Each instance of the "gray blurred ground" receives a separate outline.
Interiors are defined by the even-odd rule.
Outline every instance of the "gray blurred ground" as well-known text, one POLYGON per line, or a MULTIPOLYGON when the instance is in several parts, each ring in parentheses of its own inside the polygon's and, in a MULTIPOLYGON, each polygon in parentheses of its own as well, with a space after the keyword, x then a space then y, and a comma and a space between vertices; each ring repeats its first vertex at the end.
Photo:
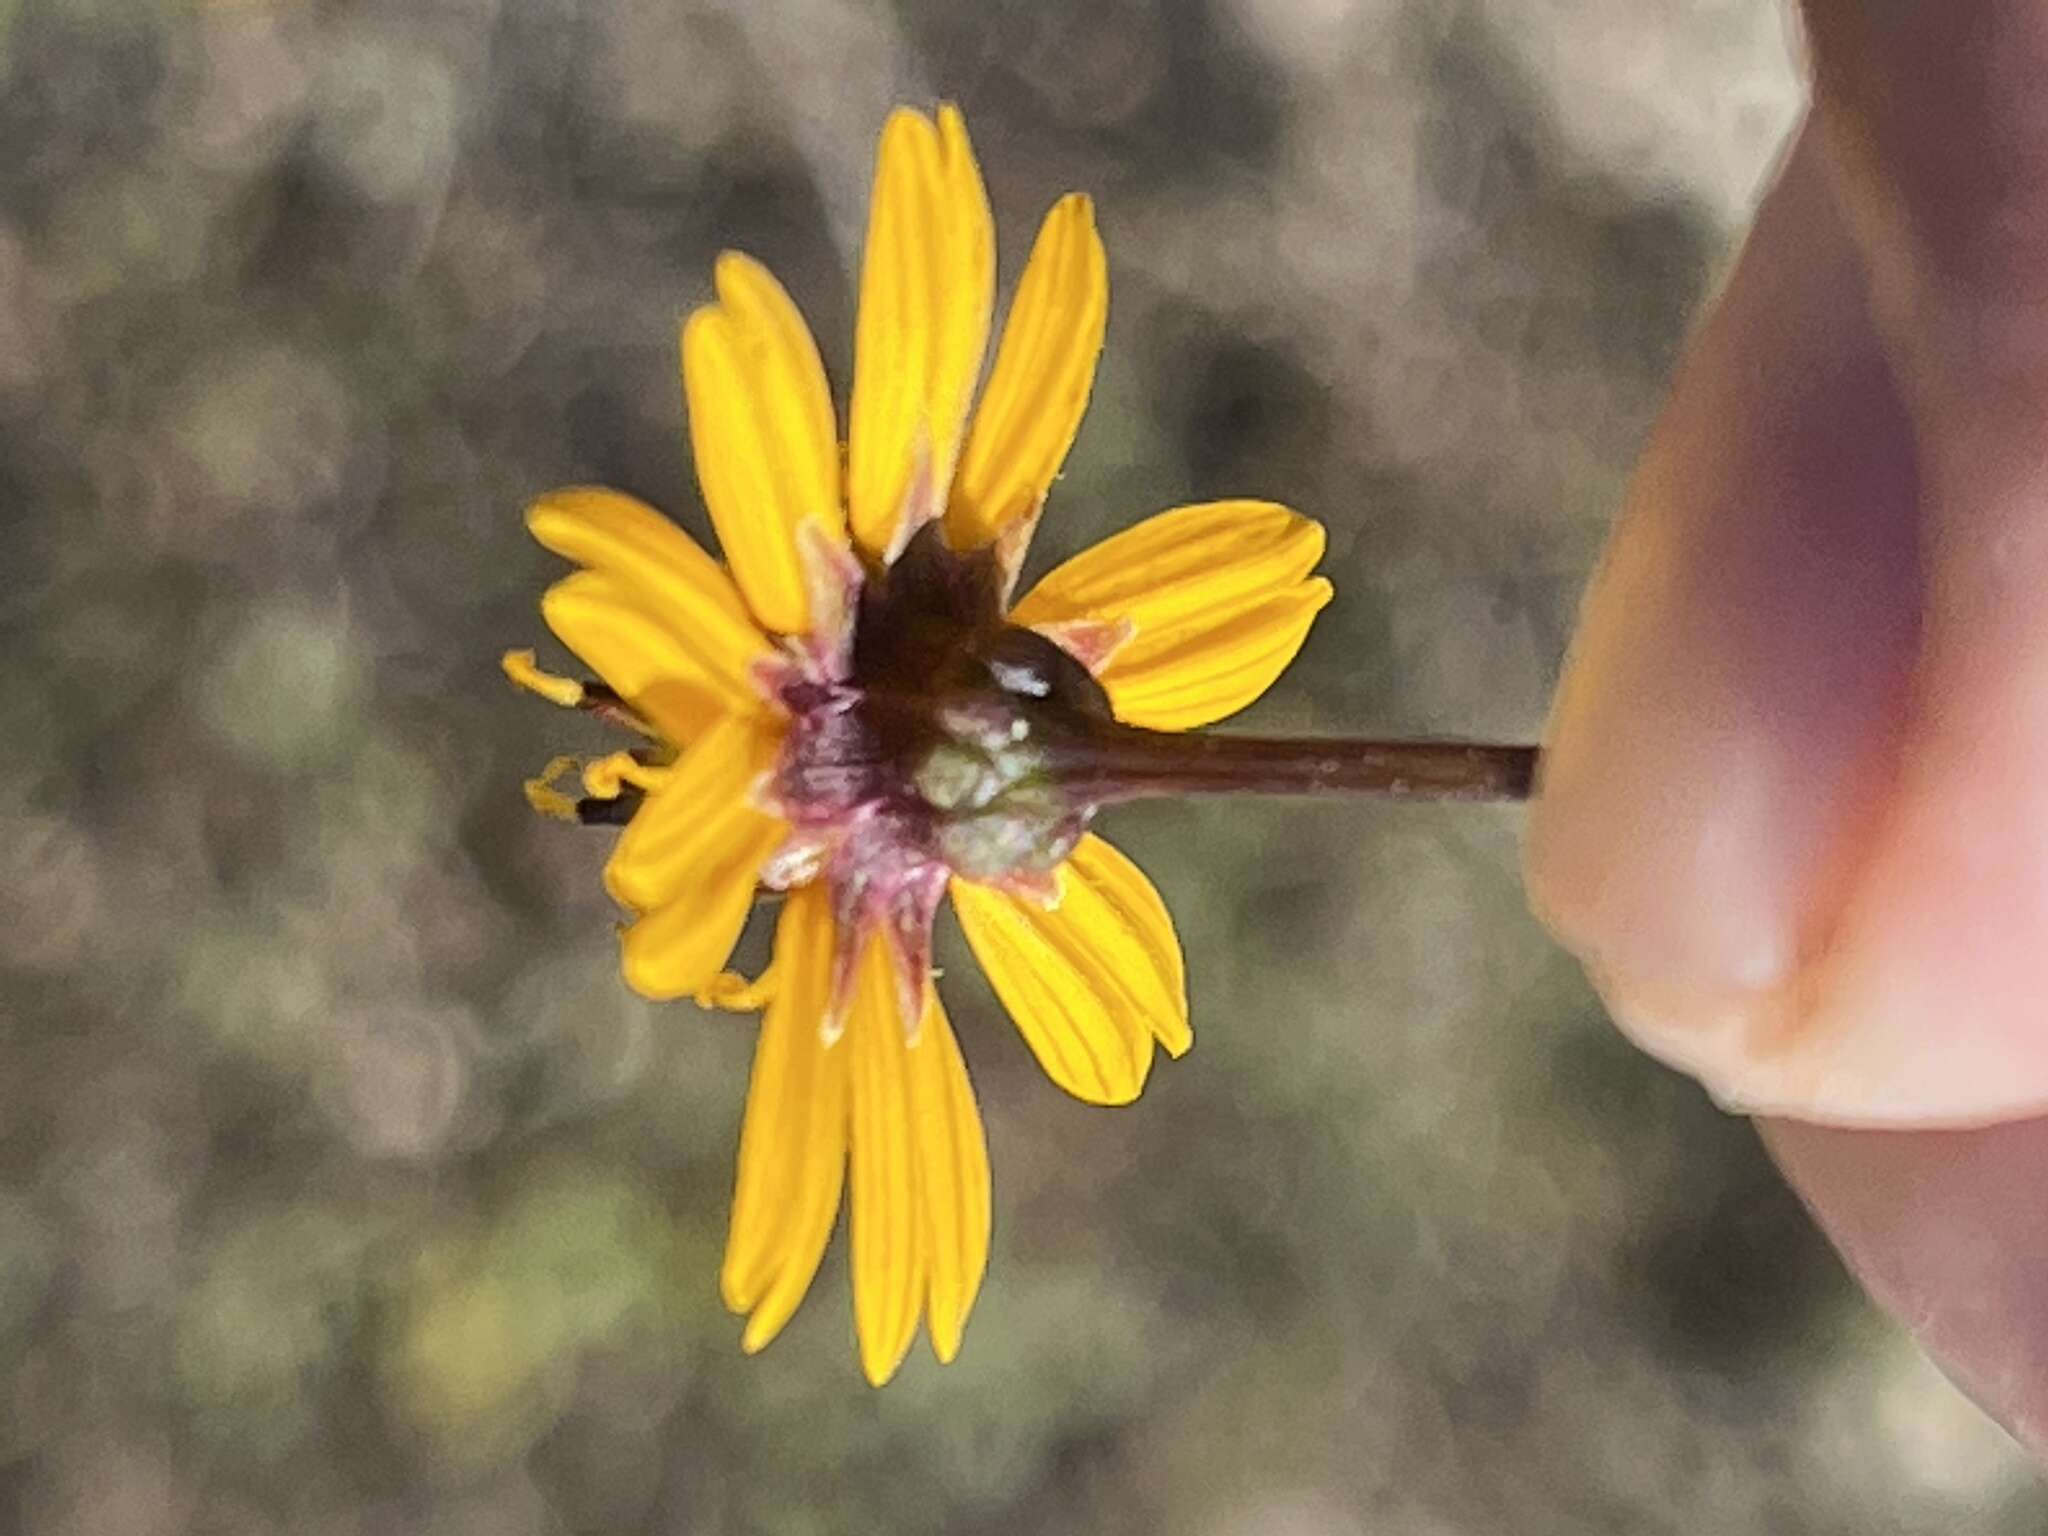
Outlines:
POLYGON ((747 1362, 714 1290, 750 1025, 625 993, 596 876, 606 839, 529 818, 517 785, 551 749, 595 740, 501 682, 496 652, 541 635, 533 600, 556 568, 520 531, 523 500, 578 479, 631 488, 703 530, 682 433, 673 334, 725 243, 770 260, 806 307, 841 386, 872 137, 891 102, 951 96, 968 108, 1014 275, 1042 209, 1069 186, 1097 194, 1113 272, 1110 340, 1094 406, 1046 524, 1042 563, 1175 500, 1240 492, 1281 497, 1327 521, 1339 600, 1253 724, 1528 737, 1538 726, 1578 588, 1687 324, 1795 107, 1780 22, 1761 0, 1005 0, 997 5, 521 0, 196 6, 98 0, 6 0, 0 33, 0 1530, 59 1536, 594 1532, 1370 1533, 2039 1531, 2048 1506, 2012 1451, 1861 1303, 1740 1125, 1625 1047, 1518 903, 1512 812, 1286 805, 1144 809, 1108 821, 1170 897, 1190 950, 1198 1048, 1124 1112, 1067 1103, 1041 1079, 954 944, 948 987, 987 1110, 996 1171, 996 1258, 959 1364, 917 1358, 884 1394, 860 1384, 838 1254, 785 1339, 747 1362))

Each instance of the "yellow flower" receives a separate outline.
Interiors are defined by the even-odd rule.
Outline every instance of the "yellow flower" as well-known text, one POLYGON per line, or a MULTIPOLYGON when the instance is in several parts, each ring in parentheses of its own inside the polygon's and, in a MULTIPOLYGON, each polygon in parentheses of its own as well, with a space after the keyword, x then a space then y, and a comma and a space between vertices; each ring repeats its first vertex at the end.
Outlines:
POLYGON ((965 1064, 929 977, 930 924, 948 892, 970 945, 1046 1073, 1084 1101, 1123 1104, 1143 1088, 1156 1043, 1177 1056, 1191 1044, 1182 955, 1168 912, 1144 874, 1087 828, 1099 804, 1118 797, 1105 745, 1133 732, 1181 732, 1231 714, 1263 693, 1297 651, 1331 587, 1309 573, 1324 549, 1320 526, 1270 502, 1222 501, 1162 513, 1064 564, 1011 606, 1017 567, 1089 396, 1108 304, 1105 257, 1088 198, 1069 194, 1045 218, 970 423, 991 320, 995 241, 986 194, 958 111, 894 113, 880 139, 863 269, 845 457, 815 343, 790 298, 760 264, 730 252, 716 263, 716 296, 682 330, 683 373, 697 472, 726 566, 645 504, 608 489, 568 489, 540 499, 527 518, 539 542, 582 567, 545 594, 545 621, 604 681, 585 685, 537 672, 529 652, 508 655, 507 673, 559 703, 592 709, 642 733, 642 747, 582 765, 583 799, 553 789, 567 759, 528 789, 542 809, 626 825, 606 868, 607 889, 635 915, 622 940, 625 979, 644 995, 764 1010, 745 1113, 722 1290, 753 1351, 777 1335, 811 1285, 849 1179, 852 1284, 862 1366, 878 1385, 895 1372, 923 1315, 939 1359, 953 1358, 987 1262, 991 1200, 985 1141, 965 1064), (768 973, 751 985, 723 970, 761 889, 786 891, 768 973))

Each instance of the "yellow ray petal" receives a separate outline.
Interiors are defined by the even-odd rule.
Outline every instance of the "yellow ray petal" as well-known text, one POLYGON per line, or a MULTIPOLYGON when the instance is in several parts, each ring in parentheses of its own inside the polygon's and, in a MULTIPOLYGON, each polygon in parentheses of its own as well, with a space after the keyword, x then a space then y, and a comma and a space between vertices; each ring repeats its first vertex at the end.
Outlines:
POLYGON ((760 866, 787 834, 786 825, 754 808, 744 796, 751 766, 741 745, 716 739, 727 729, 744 730, 747 722, 732 720, 722 723, 691 749, 669 783, 636 812, 626 832, 635 845, 627 850, 624 837, 605 873, 614 894, 637 906, 648 896, 659 896, 622 935, 622 970, 628 984, 647 997, 660 1000, 692 995, 711 984, 725 966, 752 906, 760 866))
POLYGON ((1136 1097, 1145 1082, 1155 1037, 1176 1055, 1190 1044, 1184 975, 1179 945, 1165 906, 1141 871, 1102 839, 1090 834, 1057 873, 1059 900, 1050 910, 1021 897, 956 879, 950 889, 966 937, 995 990, 1047 1073, 1065 1090, 1091 1103, 1125 1103, 1136 1097))
POLYGON ((1072 443, 1087 404, 1104 335, 1107 309, 1106 259, 1088 197, 1072 193, 1056 204, 1044 221, 1010 309, 994 365, 953 481, 947 516, 949 541, 959 548, 979 547, 1021 520, 1035 517, 1072 443))
POLYGON ((934 1351, 943 1363, 953 1360, 986 1267, 990 1234, 990 1176, 985 1138, 972 1087, 957 1042, 935 992, 929 991, 917 1042, 908 1048, 916 1159, 920 1170, 929 1275, 929 1328, 934 1351))
POLYGON ((719 974, 730 956, 752 906, 758 863, 772 850, 779 832, 735 852, 730 849, 707 874, 700 888, 636 919, 622 935, 622 972, 628 985, 650 1000, 665 1001, 693 995, 719 974))
POLYGON ((972 392, 986 350, 994 283, 994 233, 986 193, 958 110, 944 105, 935 124, 918 112, 899 108, 885 124, 878 150, 861 282, 849 427, 847 497, 854 538, 872 554, 884 553, 897 533, 906 496, 921 468, 937 510, 952 472, 972 392))
POLYGON ((636 710, 676 745, 688 744, 724 715, 759 711, 763 699, 743 667, 765 653, 758 632, 747 626, 753 648, 727 647, 714 626, 691 632, 669 615, 661 616, 647 606, 643 589, 606 569, 578 572, 554 584, 542 598, 542 615, 552 631, 636 710))
POLYGON ((1117 965, 1145 1001, 1141 1006, 1154 1036, 1173 1058, 1183 1056, 1192 1045, 1184 956, 1170 913, 1154 885, 1134 861, 1100 836, 1089 834, 1076 849, 1066 868, 1102 902, 1103 916, 1097 929, 1115 936, 1111 941, 1121 957, 1117 965))
POLYGON ((1269 596, 1301 580, 1322 557, 1325 539, 1321 525, 1275 503, 1247 500, 1230 500, 1186 506, 1159 513, 1076 555, 1052 571, 1015 606, 1011 620, 1027 625, 1075 619, 1131 619, 1141 634, 1148 627, 1198 616, 1220 604, 1269 596))
POLYGON ((826 379, 812 337, 792 301, 764 266, 730 251, 716 263, 718 303, 695 310, 683 329, 683 372, 698 479, 727 560, 754 617, 764 628, 779 634, 797 633, 808 625, 808 600, 796 531, 809 519, 833 538, 844 538, 836 432, 826 379))
POLYGON ((750 1353, 767 1345, 786 1324, 815 1277, 838 1212, 845 1171, 849 1051, 826 1046, 819 1026, 830 986, 834 936, 828 893, 816 884, 792 893, 777 925, 774 965, 781 982, 761 1024, 744 1116, 729 1238, 720 1280, 723 1297, 730 1310, 750 1314, 741 1345, 750 1353))
POLYGON ((550 492, 531 505, 525 515, 529 529, 540 544, 574 562, 608 573, 631 588, 635 601, 712 655, 749 658, 766 645, 729 573, 685 532, 649 505, 618 491, 597 487, 570 487, 550 492))
MULTIPOLYGON (((755 785, 773 766, 780 739, 779 723, 763 716, 726 716, 717 721, 685 752, 660 789, 649 794, 620 837, 604 869, 607 888, 621 904, 649 913, 672 902, 688 910, 710 907, 709 885, 724 878, 730 866, 737 880, 741 864, 750 890, 761 862, 787 834, 787 824, 757 808, 751 795, 755 785)), ((711 980, 715 970, 683 990, 692 991, 711 980)))
POLYGON ((863 956, 844 1044, 851 1054, 851 1150, 850 1249, 856 1328, 863 1368, 870 1382, 878 1386, 890 1379, 906 1354, 925 1294, 926 1262, 917 1138, 912 1123, 910 1066, 894 971, 883 939, 876 938, 863 956))
POLYGON ((1267 692, 1298 653, 1317 615, 1332 598, 1330 582, 1317 576, 1278 595, 1233 611, 1219 610, 1202 621, 1155 631, 1149 645, 1138 639, 1109 659, 1099 676, 1119 720, 1156 730, 1182 731, 1210 724, 1245 707, 1267 692))
POLYGON ((1314 617, 1331 597, 1328 581, 1307 575, 1321 557, 1325 543, 1322 526, 1272 502, 1228 501, 1184 507, 1157 515, 1063 563, 1017 604, 1011 620, 1028 626, 1076 621, 1128 622, 1132 635, 1098 672, 1120 719, 1154 729, 1185 729, 1221 718, 1259 697, 1297 652, 1314 617))

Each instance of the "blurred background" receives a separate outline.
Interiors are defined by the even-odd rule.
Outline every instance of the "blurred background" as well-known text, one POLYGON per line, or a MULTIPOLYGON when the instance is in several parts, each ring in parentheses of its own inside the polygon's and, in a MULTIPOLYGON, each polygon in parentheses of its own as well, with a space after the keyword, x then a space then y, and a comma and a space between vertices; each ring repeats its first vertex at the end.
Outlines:
POLYGON ((432 0, 222 4, 5 0, 0 20, 0 1530, 55 1536, 620 1532, 923 1533, 2037 1532, 2048 1506, 2017 1455, 1857 1295, 1740 1123, 1620 1042, 1574 969, 1521 911, 1514 811, 1288 804, 1135 808, 1106 822, 1168 895, 1188 942, 1198 1048, 1120 1112, 1068 1102, 1041 1077, 947 931, 948 993, 985 1104, 995 1165, 996 1255, 961 1361, 941 1370, 923 1347, 886 1392, 861 1383, 839 1249, 786 1337, 749 1362, 715 1288, 752 1024, 628 994, 597 875, 610 835, 535 820, 518 787, 545 757, 599 739, 503 683, 499 649, 545 640, 534 602, 558 568, 520 529, 526 499, 576 480, 626 487, 705 533, 681 421, 674 334, 726 244, 769 260, 807 310, 842 390, 873 137, 892 102, 961 101, 986 168, 1007 284, 1057 193, 1093 191, 1111 256, 1112 322, 1094 404, 1044 526, 1037 568, 1146 512, 1196 496, 1270 495, 1325 520, 1338 601, 1249 726, 1532 737, 1578 592, 1677 349, 1797 108, 1785 30, 1766 0, 432 0))

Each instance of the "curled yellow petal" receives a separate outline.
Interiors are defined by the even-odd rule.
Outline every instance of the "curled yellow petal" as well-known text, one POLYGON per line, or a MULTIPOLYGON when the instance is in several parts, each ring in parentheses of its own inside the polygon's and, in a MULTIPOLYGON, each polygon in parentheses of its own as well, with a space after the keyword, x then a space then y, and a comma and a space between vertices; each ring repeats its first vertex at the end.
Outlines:
POLYGON ((1210 723, 1251 703, 1276 679, 1299 649, 1313 620, 1332 595, 1328 581, 1307 575, 1324 553, 1322 526, 1273 502, 1227 501, 1184 507, 1157 515, 1079 554, 1050 573, 1014 608, 1012 622, 1047 628, 1079 620, 1130 625, 1130 637, 1111 654, 1098 675, 1120 720, 1154 729, 1179 730, 1210 723))
POLYGON ((786 1324, 812 1283, 833 1227, 841 1198, 846 1158, 849 1051, 825 1045, 819 1026, 831 983, 834 930, 828 895, 821 885, 792 893, 777 925, 773 966, 780 981, 762 1022, 746 1102, 728 1244, 721 1274, 721 1291, 729 1309, 749 1315, 742 1342, 749 1353, 764 1347, 786 1324))
POLYGON ((771 649, 726 570, 678 527, 646 504, 616 491, 588 487, 561 489, 537 500, 527 511, 527 525, 542 545, 591 569, 557 584, 542 604, 544 615, 561 639, 674 742, 687 742, 723 709, 754 709, 759 701, 751 669, 771 649))
POLYGON ((542 598, 542 616, 552 631, 632 707, 674 744, 687 744, 725 715, 758 710, 762 699, 741 667, 764 652, 757 632, 753 632, 753 650, 723 649, 715 629, 685 636, 673 616, 659 617, 641 601, 638 588, 608 570, 587 570, 570 575, 552 586, 542 598))
POLYGON ((1010 309, 991 374, 959 461, 947 512, 949 540, 958 548, 978 547, 1036 515, 1071 446, 1087 404, 1104 335, 1107 310, 1107 261, 1088 197, 1071 193, 1054 206, 1042 225, 1010 309))
POLYGON ((1094 1103, 1124 1103, 1138 1096, 1149 1070, 1155 1038, 1177 1055, 1191 1043, 1181 951, 1166 907, 1141 871, 1106 842, 1090 834, 1055 875, 1059 897, 1050 909, 998 890, 955 879, 950 890, 964 933, 998 996, 1049 1076, 1074 1096, 1094 1103))
POLYGON ((653 612, 672 615, 679 626, 714 631, 707 644, 734 651, 762 645, 742 598, 726 569, 676 524, 637 498, 603 487, 567 487, 546 494, 527 508, 526 525, 539 543, 568 560, 611 574, 634 588, 636 599, 653 612))
POLYGON ((905 502, 922 474, 925 493, 938 503, 951 476, 971 396, 986 348, 994 286, 994 231, 986 195, 960 113, 944 105, 936 123, 914 111, 900 108, 887 120, 878 149, 861 280, 848 437, 847 504, 855 540, 873 554, 885 553, 898 533, 905 502))
POLYGON ((627 984, 648 999, 663 1001, 690 996, 717 976, 730 956, 751 909, 754 895, 753 867, 759 859, 740 854, 721 862, 698 894, 669 903, 638 918, 625 930, 622 941, 622 971, 627 984))
POLYGON ((955 1357, 987 1263, 991 1222, 989 1165, 984 1132, 965 1063, 935 991, 929 991, 917 1042, 908 1048, 913 1125, 922 1192, 928 1268, 928 1324, 934 1352, 943 1363, 955 1357))
POLYGON ((918 1137, 913 1122, 909 1054, 893 966, 883 939, 873 940, 862 957, 844 1043, 850 1054, 851 1156, 850 1243, 856 1329, 864 1373, 878 1387, 899 1367, 915 1331, 926 1284, 926 1244, 923 1226, 918 1137))
POLYGON ((617 898, 644 913, 623 933, 622 966, 627 984, 651 999, 691 996, 710 985, 723 970, 754 901, 759 867, 787 835, 787 826, 753 807, 748 792, 759 770, 756 722, 735 718, 722 722, 690 749, 662 789, 650 795, 634 815, 606 867, 607 884, 617 898))
POLYGON ((815 522, 829 537, 844 538, 837 438, 828 387, 814 341, 792 301, 764 266, 730 251, 716 263, 718 302, 693 312, 683 330, 682 355, 692 443, 700 486, 735 579, 759 625, 778 634, 798 633, 808 627, 808 597, 796 538, 806 521, 815 522))
MULTIPOLYGON (((607 888, 621 904, 646 912, 673 902, 688 908, 705 902, 704 885, 751 855, 745 874, 750 892, 761 864, 787 834, 787 824, 757 808, 752 797, 755 785, 774 765, 780 734, 775 722, 759 716, 726 716, 717 722, 692 745, 634 814, 615 846, 604 870, 607 888)), ((716 975, 716 969, 682 990, 693 992, 716 975)))

